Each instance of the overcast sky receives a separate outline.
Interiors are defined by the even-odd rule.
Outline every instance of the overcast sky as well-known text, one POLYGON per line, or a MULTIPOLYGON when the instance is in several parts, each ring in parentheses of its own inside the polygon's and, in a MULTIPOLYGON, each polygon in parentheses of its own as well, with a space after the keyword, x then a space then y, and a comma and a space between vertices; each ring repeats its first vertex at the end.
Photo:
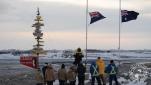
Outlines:
MULTIPOLYGON (((41 15, 43 17, 45 26, 42 29, 44 33, 44 42, 45 40, 44 47, 46 49, 74 49, 78 47, 85 49, 85 19, 86 13, 85 15, 86 0, 0 0, 0 40, 1 38, 0 45, 0 49, 32 49, 32 46, 36 43, 32 34, 34 30, 31 26, 34 22, 36 14, 37 8, 39 6, 41 15)), ((88 26, 88 48, 105 49, 118 49, 118 28, 119 0, 89 0, 89 12, 98 11, 103 14, 106 18, 88 26)), ((121 49, 151 49, 151 0, 122 0, 122 9, 133 10, 140 13, 137 20, 130 21, 128 22, 122 23, 121 30, 121 49)))

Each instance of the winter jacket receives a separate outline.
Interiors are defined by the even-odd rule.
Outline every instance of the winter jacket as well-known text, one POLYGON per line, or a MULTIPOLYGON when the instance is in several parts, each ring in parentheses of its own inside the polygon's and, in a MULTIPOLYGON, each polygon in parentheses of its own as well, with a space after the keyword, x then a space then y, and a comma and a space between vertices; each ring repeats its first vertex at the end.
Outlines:
POLYGON ((44 66, 42 69, 43 74, 45 77, 45 73, 47 66, 44 66))
POLYGON ((74 56, 75 59, 74 64, 76 65, 81 64, 79 63, 83 60, 82 59, 84 56, 82 52, 81 48, 77 48, 77 49, 73 56, 74 56))
POLYGON ((58 72, 58 80, 67 80, 67 74, 66 69, 59 69, 58 72))
POLYGON ((71 81, 75 81, 76 79, 76 74, 74 70, 73 69, 69 69, 69 71, 67 73, 67 80, 71 81))
POLYGON ((98 59, 96 62, 96 63, 98 66, 99 70, 99 74, 104 74, 105 69, 105 65, 103 60, 102 59, 98 59))
POLYGON ((90 68, 91 77, 92 76, 99 76, 99 70, 98 65, 94 62, 92 62, 90 68))
POLYGON ((78 77, 79 76, 85 76, 86 69, 84 65, 83 64, 79 64, 77 68, 78 77))
POLYGON ((76 64, 76 65, 80 63, 82 60, 82 58, 85 56, 81 53, 83 52, 77 52, 73 55, 75 59, 74 64, 76 64))
POLYGON ((115 64, 110 64, 106 67, 105 72, 108 73, 110 75, 116 75, 117 73, 117 68, 115 64))
POLYGON ((46 81, 54 81, 55 79, 54 71, 52 67, 50 66, 49 65, 46 69, 45 76, 46 81))
POLYGON ((76 74, 77 72, 77 66, 76 65, 72 65, 71 68, 76 74))

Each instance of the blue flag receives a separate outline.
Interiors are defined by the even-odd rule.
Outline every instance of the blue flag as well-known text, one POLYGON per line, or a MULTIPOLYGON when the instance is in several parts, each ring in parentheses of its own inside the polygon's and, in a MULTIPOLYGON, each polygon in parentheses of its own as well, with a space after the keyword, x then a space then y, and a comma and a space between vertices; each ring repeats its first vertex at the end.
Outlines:
POLYGON ((134 11, 121 10, 122 22, 128 22, 126 21, 136 20, 138 15, 139 15, 139 13, 134 11))
POLYGON ((90 12, 89 14, 91 18, 90 24, 91 24, 99 20, 106 18, 107 17, 105 17, 100 13, 96 11, 94 12, 90 12))

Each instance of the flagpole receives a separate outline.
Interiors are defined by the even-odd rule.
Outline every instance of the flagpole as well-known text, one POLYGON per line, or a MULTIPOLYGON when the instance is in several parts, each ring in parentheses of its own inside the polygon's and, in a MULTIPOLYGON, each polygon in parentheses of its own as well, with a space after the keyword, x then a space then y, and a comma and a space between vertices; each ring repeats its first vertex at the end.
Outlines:
POLYGON ((121 45, 121 0, 119 0, 119 45, 118 49, 119 57, 120 58, 121 45))
POLYGON ((86 59, 85 63, 87 63, 87 48, 88 44, 87 46, 88 42, 87 44, 88 38, 88 0, 86 0, 86 57, 85 55, 86 59))

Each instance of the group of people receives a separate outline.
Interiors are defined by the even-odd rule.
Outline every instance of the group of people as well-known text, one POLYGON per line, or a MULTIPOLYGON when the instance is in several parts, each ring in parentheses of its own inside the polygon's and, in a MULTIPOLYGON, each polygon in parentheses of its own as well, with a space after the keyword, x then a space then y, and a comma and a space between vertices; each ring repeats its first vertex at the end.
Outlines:
POLYGON ((97 81, 98 85, 106 85, 106 73, 109 77, 109 85, 113 85, 112 84, 113 79, 115 81, 115 85, 119 85, 117 79, 117 70, 118 72, 116 65, 115 65, 113 60, 110 60, 110 64, 106 67, 105 68, 105 64, 103 60, 99 57, 98 58, 96 61, 97 62, 92 62, 90 67, 91 81, 91 85, 95 85, 95 78, 97 81))
MULTIPOLYGON (((116 65, 115 65, 113 60, 111 60, 109 65, 106 67, 104 62, 102 58, 101 60, 101 57, 97 57, 99 58, 95 61, 91 63, 90 67, 91 81, 91 85, 94 85, 95 81, 96 78, 98 85, 106 85, 106 74, 109 75, 109 85, 112 85, 112 81, 114 80, 116 85, 118 85, 117 76, 116 77, 117 73, 117 69, 116 65)), ((83 61, 82 60, 82 59, 84 56, 82 52, 81 48, 77 48, 77 49, 74 55, 75 60, 74 63, 75 64, 77 65, 78 64, 83 61)), ((78 80, 79 79, 83 82, 84 82, 84 78, 83 76, 81 80, 78 76, 78 80)), ((81 71, 77 73, 82 73, 83 71, 78 70, 81 71)), ((84 83, 80 84, 78 85, 84 85, 84 83)))
POLYGON ((79 84, 77 85, 84 85, 85 75, 86 69, 84 65, 81 63, 77 65, 79 66, 74 65, 74 64, 70 66, 68 70, 66 68, 64 64, 62 64, 60 69, 57 71, 53 68, 51 64, 45 63, 45 67, 44 65, 42 68, 43 77, 40 73, 41 73, 41 71, 39 68, 36 75, 36 80, 40 82, 37 82, 37 85, 53 85, 54 81, 58 78, 59 82, 59 85, 76 85, 76 77, 78 77, 78 82, 79 84))
POLYGON ((64 64, 63 63, 61 67, 58 71, 58 75, 59 85, 68 85, 66 84, 72 85, 76 85, 76 75, 78 78, 78 85, 84 85, 84 82, 86 69, 84 65, 80 63, 78 66, 73 65, 69 67, 69 68, 68 72, 67 69, 66 69, 64 64), (67 82, 68 80, 68 84, 67 82))
MULTIPOLYGON (((67 70, 65 65, 63 63, 61 66, 59 70, 57 71, 56 72, 54 68, 53 68, 51 64, 45 63, 45 67, 44 65, 42 69, 43 77, 41 77, 42 81, 38 83, 36 84, 38 85, 42 85, 46 84, 44 85, 53 85, 53 83, 58 77, 59 83, 59 85, 76 85, 76 76, 78 79, 78 85, 85 85, 84 81, 85 81, 86 66, 85 66, 81 63, 80 63, 76 65, 76 64, 71 65, 68 70, 67 70), (45 84, 43 84, 43 82, 44 80, 44 83, 45 84)), ((106 85, 106 74, 110 75, 109 76, 109 85, 112 85, 112 81, 114 80, 116 84, 117 85, 118 85, 117 76, 116 77, 117 73, 117 69, 116 65, 115 65, 113 60, 111 60, 109 65, 106 67, 105 68, 105 64, 103 60, 103 58, 102 60, 99 56, 98 59, 95 61, 91 63, 90 67, 91 81, 91 85, 95 85, 95 80, 97 80, 98 85, 106 85)), ((41 74, 40 70, 39 68, 37 73, 41 74)), ((40 77, 36 76, 38 77, 37 79, 39 78, 40 79, 40 77)))

